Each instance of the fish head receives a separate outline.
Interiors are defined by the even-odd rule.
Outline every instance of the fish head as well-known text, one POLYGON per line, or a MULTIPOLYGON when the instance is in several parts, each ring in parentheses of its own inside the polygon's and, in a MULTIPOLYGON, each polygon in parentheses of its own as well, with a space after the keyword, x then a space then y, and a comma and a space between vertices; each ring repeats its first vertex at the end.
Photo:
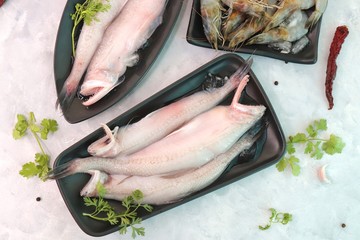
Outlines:
POLYGON ((98 170, 91 170, 86 173, 88 173, 92 176, 91 177, 87 184, 85 185, 81 191, 80 195, 83 196, 93 197, 98 196, 98 183, 103 184, 107 181, 109 176, 105 173, 98 170))
POLYGON ((89 106, 95 103, 101 99, 117 86, 124 80, 122 79, 121 79, 117 81, 105 81, 101 79, 95 79, 90 79, 84 82, 81 87, 80 92, 80 94, 85 100, 81 103, 85 106, 89 106))

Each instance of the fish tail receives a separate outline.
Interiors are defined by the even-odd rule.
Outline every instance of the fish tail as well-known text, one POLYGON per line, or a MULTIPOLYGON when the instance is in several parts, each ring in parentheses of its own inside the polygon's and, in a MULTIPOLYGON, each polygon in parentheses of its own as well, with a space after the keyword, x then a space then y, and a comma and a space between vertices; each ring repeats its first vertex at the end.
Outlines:
POLYGON ((254 142, 255 142, 263 135, 267 128, 269 124, 269 122, 265 116, 263 116, 257 121, 256 122, 253 127, 252 127, 247 131, 246 136, 254 142))
POLYGON ((58 166, 57 166, 50 171, 48 173, 46 179, 53 179, 53 180, 62 178, 66 177, 75 173, 74 161, 70 161, 58 166))
POLYGON ((253 58, 250 56, 236 72, 231 75, 230 80, 231 81, 235 83, 235 84, 239 84, 240 81, 247 75, 251 68, 253 62, 253 58))
POLYGON ((65 112, 69 109, 76 95, 77 91, 77 85, 75 86, 70 85, 65 82, 58 96, 58 98, 56 102, 56 108, 57 108, 61 107, 62 111, 65 112))

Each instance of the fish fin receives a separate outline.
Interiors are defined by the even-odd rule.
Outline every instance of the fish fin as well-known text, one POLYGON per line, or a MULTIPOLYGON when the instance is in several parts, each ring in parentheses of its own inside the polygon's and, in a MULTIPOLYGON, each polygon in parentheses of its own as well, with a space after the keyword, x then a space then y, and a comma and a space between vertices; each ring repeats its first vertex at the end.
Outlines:
POLYGON ((58 166, 57 166, 48 172, 46 179, 54 179, 54 180, 66 177, 75 173, 74 166, 74 161, 70 161, 58 166))
POLYGON ((117 125, 112 131, 106 124, 102 124, 102 126, 106 135, 89 145, 87 151, 88 149, 89 154, 94 156, 109 157, 113 157, 118 153, 114 152, 116 153, 113 152, 115 144, 116 144, 116 137, 120 128, 117 125))
POLYGON ((84 186, 80 193, 81 196, 93 197, 98 196, 97 188, 97 184, 99 183, 103 184, 109 179, 109 175, 104 172, 97 170, 89 170, 87 173, 91 174, 91 177, 87 184, 84 186))
POLYGON ((125 63, 126 61, 126 66, 131 67, 136 65, 139 61, 139 54, 135 53, 131 55, 126 59, 125 63))
POLYGON ((234 82, 238 84, 246 75, 250 70, 253 63, 253 58, 250 56, 236 72, 231 75, 230 80, 230 81, 234 82))
POLYGON ((77 93, 77 87, 69 86, 65 82, 58 96, 58 98, 56 102, 56 109, 58 109, 60 107, 62 110, 62 112, 66 112, 69 108, 74 100, 77 93))
POLYGON ((192 168, 190 169, 180 170, 167 173, 163 175, 160 175, 161 178, 166 179, 172 179, 180 177, 185 174, 191 173, 192 172, 196 170, 196 168, 192 168))

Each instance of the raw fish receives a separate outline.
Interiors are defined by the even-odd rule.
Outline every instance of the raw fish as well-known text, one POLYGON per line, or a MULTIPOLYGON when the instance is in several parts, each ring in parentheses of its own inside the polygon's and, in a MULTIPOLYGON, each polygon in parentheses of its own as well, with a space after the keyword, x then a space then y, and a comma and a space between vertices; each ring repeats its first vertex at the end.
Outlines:
POLYGON ((92 143, 88 148, 88 152, 93 156, 108 157, 114 157, 119 154, 125 155, 133 153, 164 137, 178 128, 185 123, 201 113, 206 111, 215 106, 237 87, 242 78, 248 73, 252 63, 252 58, 249 58, 230 78, 222 87, 197 92, 159 109, 149 114, 145 117, 137 122, 120 128, 116 127, 112 132, 106 125, 102 125, 107 135, 92 143))
POLYGON ((86 172, 90 170, 99 170, 111 174, 148 176, 183 171, 202 166, 218 155, 225 152, 248 130, 263 116, 266 108, 261 105, 256 106, 252 105, 244 105, 238 102, 243 91, 248 81, 247 75, 240 83, 236 91, 230 106, 217 106, 197 116, 182 127, 164 138, 132 154, 115 158, 107 158, 91 157, 73 160, 55 168, 49 173, 48 177, 55 179, 81 172, 86 172))

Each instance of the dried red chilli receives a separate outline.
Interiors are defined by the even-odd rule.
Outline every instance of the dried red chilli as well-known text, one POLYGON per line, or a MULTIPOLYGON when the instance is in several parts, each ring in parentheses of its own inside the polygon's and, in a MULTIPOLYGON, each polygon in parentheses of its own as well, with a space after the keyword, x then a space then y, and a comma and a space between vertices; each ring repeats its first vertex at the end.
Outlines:
POLYGON ((6 0, 0 0, 0 8, 2 6, 5 1, 6 0))
POLYGON ((333 82, 335 78, 336 74, 337 68, 336 60, 338 56, 345 39, 349 33, 348 28, 345 26, 339 26, 336 30, 333 40, 330 47, 330 51, 328 59, 326 75, 326 80, 325 84, 326 90, 326 95, 329 105, 329 110, 331 110, 332 109, 334 105, 332 93, 333 86, 333 82))

